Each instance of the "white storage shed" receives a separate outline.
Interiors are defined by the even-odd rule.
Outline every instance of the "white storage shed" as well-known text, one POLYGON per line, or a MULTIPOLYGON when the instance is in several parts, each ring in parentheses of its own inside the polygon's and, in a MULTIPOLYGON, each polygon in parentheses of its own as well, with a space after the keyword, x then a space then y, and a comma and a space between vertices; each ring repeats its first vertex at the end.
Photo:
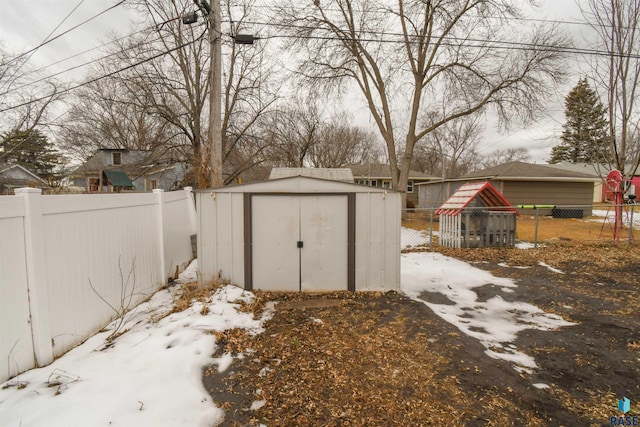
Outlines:
POLYGON ((196 192, 198 227, 197 250, 202 281, 218 277, 250 290, 255 289, 275 291, 377 291, 400 290, 400 250, 401 192, 329 180, 300 176, 291 177, 196 192))

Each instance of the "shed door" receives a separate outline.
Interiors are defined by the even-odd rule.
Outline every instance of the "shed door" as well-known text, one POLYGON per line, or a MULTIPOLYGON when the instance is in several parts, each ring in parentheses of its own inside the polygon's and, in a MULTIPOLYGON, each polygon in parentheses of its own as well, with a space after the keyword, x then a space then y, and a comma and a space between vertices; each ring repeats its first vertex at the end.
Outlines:
POLYGON ((300 203, 301 238, 304 247, 300 249, 301 261, 301 291, 308 291, 347 290, 348 251, 347 196, 338 195, 334 196, 324 195, 322 196, 307 196, 299 197, 300 203))
POLYGON ((313 291, 346 290, 348 282, 348 234, 347 195, 305 195, 301 196, 285 195, 252 195, 252 280, 254 289, 289 291, 313 291))

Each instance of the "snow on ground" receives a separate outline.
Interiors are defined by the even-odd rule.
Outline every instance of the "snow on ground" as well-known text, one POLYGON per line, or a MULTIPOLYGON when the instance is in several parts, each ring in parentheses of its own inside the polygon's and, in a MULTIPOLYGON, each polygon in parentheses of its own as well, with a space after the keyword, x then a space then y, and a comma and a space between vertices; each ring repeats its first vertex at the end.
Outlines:
MULTIPOLYGON (((612 225, 615 220, 615 212, 613 207, 609 210, 592 210, 592 216, 596 217, 600 217, 603 219, 596 219, 592 221, 602 222, 607 221, 612 222, 612 225)), ((640 229, 640 204, 633 205, 633 229, 640 229)), ((625 227, 628 227, 631 221, 631 205, 625 205, 622 212, 622 222, 625 227)))
MULTIPOLYGON (((403 227, 401 229, 401 248, 402 250, 414 247, 429 245, 430 243, 430 237, 428 233, 429 232, 403 227)), ((435 231, 433 235, 436 235, 435 231)))
MULTIPOLYGON (((152 298, 129 313, 126 327, 129 331, 116 339, 111 346, 106 341, 109 331, 100 332, 45 367, 28 371, 0 385, 0 426, 13 427, 46 426, 54 427, 91 426, 212 426, 222 418, 224 412, 215 405, 202 384, 202 367, 217 361, 220 369, 230 364, 225 356, 215 360, 211 356, 216 348, 215 339, 211 332, 240 327, 255 333, 262 332, 262 324, 273 312, 269 309, 262 319, 254 319, 252 314, 238 311, 236 301, 250 301, 254 295, 234 286, 225 286, 218 289, 206 304, 209 311, 203 316, 203 303, 196 302, 184 312, 170 313, 178 287, 159 291, 152 298)), ((197 270, 197 265, 190 267, 181 279, 186 282, 187 276, 197 270)))
MULTIPOLYGON (((185 311, 170 314, 179 286, 157 292, 149 301, 138 306, 127 315, 126 331, 111 344, 106 341, 112 325, 45 367, 30 370, 0 385, 0 426, 15 427, 45 426, 56 427, 91 426, 212 426, 222 419, 223 411, 214 404, 202 384, 202 368, 216 364, 220 372, 232 365, 233 359, 229 354, 213 359, 216 348, 215 336, 210 332, 242 327, 255 334, 262 332, 262 325, 273 313, 273 306, 269 307, 261 319, 255 319, 252 314, 239 311, 238 301, 251 302, 254 294, 233 286, 224 286, 218 289, 206 303, 195 302, 185 311)), ((516 369, 525 370, 536 368, 534 359, 517 350, 513 343, 518 332, 527 328, 548 330, 571 324, 530 304, 506 301, 499 295, 511 293, 516 286, 510 279, 499 278, 463 262, 435 253, 411 253, 402 256, 402 289, 408 296, 426 304, 437 314, 467 334, 483 343, 489 356, 511 361, 516 369), (421 296, 425 292, 443 294, 451 305, 426 302, 421 296), (478 287, 492 294, 490 298, 478 298, 478 287)), ((197 277, 197 263, 192 263, 177 281, 185 283, 197 277)), ((252 405, 253 410, 261 407, 265 401, 257 400, 252 405)))
POLYGON ((403 292, 412 298, 427 305, 438 315, 464 333, 479 340, 487 348, 486 352, 490 357, 507 360, 513 363, 516 369, 526 371, 536 368, 536 364, 533 358, 519 351, 513 343, 518 333, 525 329, 551 330, 574 324, 565 321, 558 315, 546 313, 534 305, 516 301, 507 301, 499 294, 509 294, 517 285, 510 279, 494 277, 491 273, 474 267, 464 262, 437 253, 436 252, 402 254, 402 275, 401 280, 403 292), (430 293, 445 296, 448 301, 441 303, 427 302, 430 293), (480 298, 478 293, 481 286, 484 293, 492 296, 480 298))

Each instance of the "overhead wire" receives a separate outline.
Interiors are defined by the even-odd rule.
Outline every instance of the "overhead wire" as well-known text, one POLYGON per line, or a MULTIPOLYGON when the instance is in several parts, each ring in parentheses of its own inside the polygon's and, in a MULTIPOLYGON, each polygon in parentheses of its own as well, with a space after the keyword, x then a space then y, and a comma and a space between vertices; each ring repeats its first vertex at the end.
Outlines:
POLYGON ((29 100, 25 102, 0 109, 0 113, 12 110, 45 100, 57 95, 65 94, 74 90, 113 76, 151 61, 195 43, 203 38, 206 33, 206 29, 198 37, 193 40, 181 44, 177 46, 154 55, 103 75, 91 79, 66 88, 59 91, 54 91, 45 96, 29 100))
POLYGON ((50 39, 46 40, 33 48, 11 59, 0 64, 0 66, 5 66, 10 64, 34 52, 40 48, 60 38, 82 26, 92 21, 102 15, 120 6, 128 0, 120 0, 119 2, 89 18, 65 31, 54 37, 50 39))
MULTIPOLYGON (((444 36, 445 45, 452 46, 464 43, 468 47, 514 50, 539 50, 573 54, 608 56, 623 56, 635 59, 640 59, 640 55, 636 54, 624 55, 603 51, 574 47, 564 47, 537 45, 529 43, 482 39, 461 38, 452 36, 444 36)), ((319 35, 283 34, 260 36, 256 39, 266 39, 287 38, 325 40, 394 43, 404 43, 404 34, 384 31, 367 31, 363 33, 380 37, 360 37, 356 38, 340 37, 333 32, 326 36, 319 35), (387 37, 398 37, 398 39, 391 39, 387 37)), ((3 95, 11 92, 65 73, 100 61, 115 54, 109 54, 104 57, 89 61, 13 89, 2 94, 3 95)), ((317 26, 309 26, 289 24, 284 25, 271 22, 254 21, 244 20, 245 24, 282 28, 309 30, 318 30, 317 26)), ((127 0, 123 0, 82 23, 46 42, 47 43, 62 36, 106 12, 124 3, 127 0)), ((105 78, 132 67, 128 66, 123 69, 108 74, 102 78, 105 78)), ((64 94, 85 84, 80 84, 64 90, 64 94)), ((414 34, 410 38, 418 41, 424 38, 414 34)), ((23 56, 43 45, 43 43, 30 51, 26 52, 13 60, 23 56)), ((0 112, 26 105, 21 104, 0 111, 0 112)), ((122 36, 120 40, 146 30, 142 30, 127 36, 122 36)), ((69 59, 68 58, 49 65, 51 66, 69 59)), ((91 51, 100 47, 96 47, 84 52, 91 51)), ((572 23, 567 21, 556 21, 566 23, 572 23)), ((529 19, 533 21, 549 21, 529 19)), ((263 7, 258 4, 253 7, 263 7)), ((101 46, 115 42, 111 41, 101 46)), ((42 100, 49 96, 37 99, 42 100)), ((93 81, 85 82, 87 85, 93 81)), ((81 55, 77 54, 71 58, 81 55)), ((229 23, 232 21, 223 21, 229 23)), ((48 68, 44 67, 39 70, 48 68)))

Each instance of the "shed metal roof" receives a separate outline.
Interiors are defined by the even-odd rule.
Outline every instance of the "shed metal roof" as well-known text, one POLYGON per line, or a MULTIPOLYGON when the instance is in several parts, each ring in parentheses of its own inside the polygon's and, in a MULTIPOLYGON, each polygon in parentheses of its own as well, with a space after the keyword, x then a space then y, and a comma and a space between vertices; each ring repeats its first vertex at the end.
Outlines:
POLYGON ((352 183, 354 182, 354 178, 351 169, 347 168, 273 168, 268 179, 275 179, 296 176, 302 176, 340 181, 352 183))
POLYGON ((509 203, 495 187, 488 182, 474 182, 465 184, 458 189, 435 213, 439 215, 445 215, 454 216, 460 214, 474 199, 479 198, 483 205, 488 208, 504 208, 500 211, 504 211, 517 213, 516 209, 512 207, 509 203))

